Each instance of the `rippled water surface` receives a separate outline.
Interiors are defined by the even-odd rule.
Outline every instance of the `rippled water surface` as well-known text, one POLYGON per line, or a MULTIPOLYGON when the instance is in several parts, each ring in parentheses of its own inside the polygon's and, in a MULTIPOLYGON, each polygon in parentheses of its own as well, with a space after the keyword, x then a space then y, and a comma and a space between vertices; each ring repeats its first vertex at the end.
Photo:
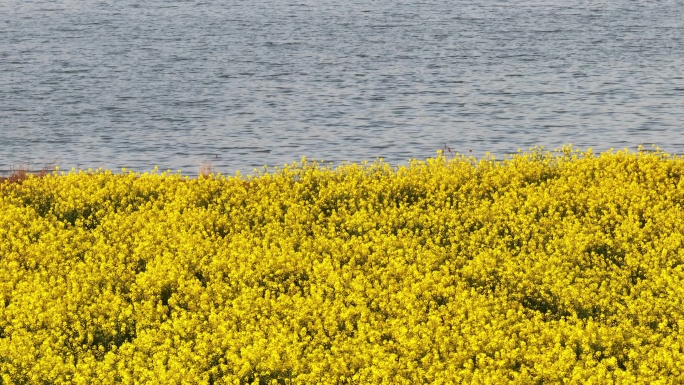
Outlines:
POLYGON ((89 0, 3 0, 0 9, 0 172, 20 165, 118 169, 124 166, 145 172, 155 166, 194 174, 202 161, 225 173, 251 172, 254 167, 290 163, 303 157, 336 162, 370 160, 380 156, 394 165, 432 156, 446 144, 454 151, 481 155, 486 151, 501 155, 536 145, 552 148, 567 143, 601 150, 656 143, 669 152, 684 153, 684 2, 680 0, 654 1, 480 1, 455 0, 297 1, 257 0, 249 1, 89 0))

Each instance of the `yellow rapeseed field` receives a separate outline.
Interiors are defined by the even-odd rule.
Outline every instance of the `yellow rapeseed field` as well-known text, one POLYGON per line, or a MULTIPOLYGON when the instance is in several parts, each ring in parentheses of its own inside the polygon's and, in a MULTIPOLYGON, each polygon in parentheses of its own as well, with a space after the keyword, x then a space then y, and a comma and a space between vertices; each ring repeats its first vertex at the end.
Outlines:
POLYGON ((171 173, 59 172, 0 184, 0 375, 2 384, 462 384, 684 384, 684 158, 657 151, 582 152, 566 147, 554 153, 536 149, 501 160, 442 155, 396 168, 380 161, 331 167, 305 161, 248 177, 214 175, 194 179, 171 173))

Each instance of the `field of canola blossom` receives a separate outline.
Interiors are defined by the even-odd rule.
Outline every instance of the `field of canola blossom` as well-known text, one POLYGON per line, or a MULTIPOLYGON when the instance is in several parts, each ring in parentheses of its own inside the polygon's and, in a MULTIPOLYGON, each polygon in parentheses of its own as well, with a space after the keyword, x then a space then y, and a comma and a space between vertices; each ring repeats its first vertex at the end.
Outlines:
POLYGON ((684 159, 658 151, 591 153, 566 148, 551 153, 538 149, 502 160, 439 156, 398 168, 379 162, 329 168, 305 161, 250 177, 214 175, 193 179, 170 173, 59 172, 0 184, 0 372, 2 384, 277 384, 421 383, 526 384, 683 384, 684 378, 684 159))

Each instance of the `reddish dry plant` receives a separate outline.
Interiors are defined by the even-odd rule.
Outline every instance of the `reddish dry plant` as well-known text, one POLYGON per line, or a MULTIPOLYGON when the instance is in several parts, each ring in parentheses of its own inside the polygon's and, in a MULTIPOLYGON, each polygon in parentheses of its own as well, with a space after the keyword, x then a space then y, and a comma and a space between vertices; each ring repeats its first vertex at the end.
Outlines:
POLYGON ((20 167, 11 170, 11 175, 7 176, 0 177, 0 183, 8 182, 9 183, 20 183, 27 179, 29 175, 33 175, 37 177, 42 177, 46 175, 51 171, 46 168, 44 168, 37 172, 32 173, 29 167, 20 167))

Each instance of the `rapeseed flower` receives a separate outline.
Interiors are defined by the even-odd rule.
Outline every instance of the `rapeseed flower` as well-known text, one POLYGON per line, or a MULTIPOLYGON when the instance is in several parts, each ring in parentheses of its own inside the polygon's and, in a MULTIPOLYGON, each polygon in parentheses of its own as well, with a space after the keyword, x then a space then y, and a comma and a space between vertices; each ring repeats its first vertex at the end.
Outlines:
POLYGON ((684 382, 684 192, 684 160, 661 151, 611 151, 599 154, 566 148, 553 152, 537 149, 502 159, 439 156, 396 168, 380 161, 328 168, 306 160, 248 177, 205 173, 195 180, 173 173, 114 173, 103 170, 61 172, 0 183, 0 384, 206 383, 213 384, 517 383, 624 384, 684 382))

